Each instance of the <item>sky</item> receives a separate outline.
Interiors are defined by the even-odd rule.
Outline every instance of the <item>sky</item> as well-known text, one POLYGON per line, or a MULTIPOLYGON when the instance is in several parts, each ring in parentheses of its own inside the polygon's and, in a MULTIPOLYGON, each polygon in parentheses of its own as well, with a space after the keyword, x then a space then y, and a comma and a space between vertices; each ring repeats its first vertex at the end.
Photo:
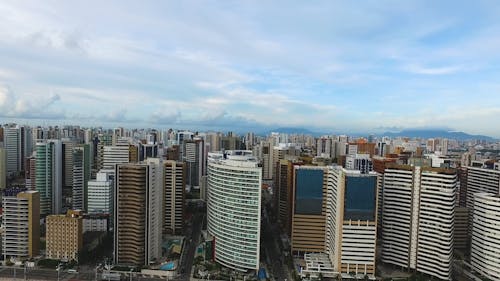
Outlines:
POLYGON ((282 127, 297 127, 326 132, 361 132, 374 133, 407 128, 443 128, 499 137, 498 119, 500 115, 500 5, 497 1, 163 1, 21 1, 1 0, 0 5, 0 121, 15 121, 33 124, 72 124, 132 127, 185 128, 212 130, 254 131, 282 127))

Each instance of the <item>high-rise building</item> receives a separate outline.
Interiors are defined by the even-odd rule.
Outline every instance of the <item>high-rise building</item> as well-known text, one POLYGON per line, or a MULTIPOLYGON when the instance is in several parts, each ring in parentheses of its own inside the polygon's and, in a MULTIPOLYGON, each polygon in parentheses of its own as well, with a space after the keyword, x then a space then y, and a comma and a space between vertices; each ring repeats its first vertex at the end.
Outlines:
POLYGON ((378 232, 378 236, 381 237, 382 231, 382 227, 381 229, 383 218, 382 214, 383 206, 383 174, 385 173, 386 167, 390 163, 395 163, 397 160, 397 158, 393 158, 374 156, 372 159, 373 166, 373 170, 382 176, 377 177, 379 182, 378 185, 378 202, 377 206, 378 212, 377 220, 378 232))
POLYGON ((186 164, 186 181, 187 189, 189 190, 192 188, 199 189, 200 183, 200 178, 206 174, 206 155, 204 142, 201 138, 196 138, 192 140, 185 140, 183 144, 184 158, 183 160, 186 164))
POLYGON ((333 154, 335 154, 333 150, 331 149, 335 147, 332 145, 333 141, 334 140, 328 137, 321 137, 323 138, 318 138, 316 145, 316 156, 321 157, 328 158, 332 158, 333 154))
POLYGON ((32 190, 36 190, 36 159, 35 154, 27 158, 25 168, 26 166, 25 176, 25 180, 26 188, 32 190))
POLYGON ((40 211, 41 215, 58 214, 62 212, 62 195, 63 179, 62 175, 63 171, 62 158, 62 146, 60 140, 48 140, 48 141, 36 144, 36 173, 35 186, 40 195, 40 211))
POLYGON ((91 172, 90 146, 86 144, 74 146, 72 153, 73 172, 72 173, 73 178, 72 183, 72 206, 74 210, 87 210, 88 199, 87 195, 88 187, 88 181, 90 180, 91 172))
POLYGON ((292 211, 293 197, 292 199, 293 191, 293 179, 294 165, 300 165, 302 162, 296 162, 288 160, 280 160, 277 166, 277 173, 274 186, 275 190, 276 206, 278 206, 278 220, 280 225, 289 238, 291 237, 292 219, 292 211))
POLYGON ((4 128, 4 147, 6 151, 7 171, 8 174, 16 174, 21 171, 21 161, 22 163, 21 154, 21 128, 17 125, 11 125, 4 128))
POLYGON ((351 170, 358 170, 362 172, 363 173, 367 173, 371 171, 373 171, 373 164, 369 154, 353 154, 355 155, 350 155, 346 156, 346 169, 351 170))
POLYGON ((496 193, 476 193, 474 196, 474 209, 472 230, 471 253, 471 260, 472 268, 479 273, 490 280, 500 280, 500 245, 499 241, 500 233, 500 196, 496 193))
POLYGON ((318 252, 324 252, 325 246, 326 201, 327 187, 327 168, 324 166, 294 166, 293 178, 292 182, 293 186, 293 190, 291 242, 291 249, 293 253, 301 255, 305 253, 318 252))
POLYGON ((134 164, 130 163, 116 165, 115 172, 114 205, 114 264, 146 265, 151 262, 159 259, 161 254, 161 238, 162 224, 161 215, 162 189, 161 182, 163 178, 163 172, 158 159, 151 158, 145 163, 134 164))
POLYGON ((206 137, 206 141, 208 146, 208 151, 211 152, 221 151, 220 142, 220 138, 221 138, 219 133, 211 132, 212 133, 207 133, 206 137))
POLYGON ((177 140, 176 144, 179 145, 179 151, 181 159, 184 157, 184 147, 183 145, 184 141, 193 139, 194 133, 187 131, 182 131, 177 133, 177 137, 176 140, 177 140))
POLYGON ((487 193, 500 194, 500 170, 491 169, 479 167, 467 167, 466 186, 464 187, 466 191, 466 207, 473 209, 474 204, 474 197, 476 193, 487 193))
POLYGON ((132 163, 138 163, 139 161, 139 146, 136 144, 130 144, 129 147, 129 162, 132 163))
POLYGON ((49 215, 46 219, 46 254, 47 258, 53 259, 70 261, 73 260, 78 261, 78 254, 83 248, 83 215, 81 211, 74 211, 70 210, 64 215, 49 215))
POLYGON ((165 176, 164 183, 164 216, 165 220, 163 226, 163 234, 172 234, 177 235, 183 232, 184 217, 185 185, 186 163, 167 160, 164 164, 165 169, 164 176, 165 176))
POLYGON ((223 156, 209 159, 207 179, 208 188, 207 230, 214 240, 215 244, 215 261, 225 266, 239 271, 258 270, 260 259, 261 186, 262 180, 262 170, 258 165, 258 161, 251 155, 251 151, 231 151, 223 156))
POLYGON ((103 169, 114 169, 115 165, 117 164, 128 163, 129 161, 129 146, 127 145, 118 145, 116 146, 104 146, 103 149, 103 169))
POLYGON ((275 181, 276 180, 277 170, 277 166, 280 160, 284 159, 293 160, 298 160, 300 155, 301 149, 301 147, 296 145, 297 144, 286 143, 282 143, 273 148, 272 161, 273 169, 272 173, 272 177, 275 181))
POLYGON ((248 150, 252 150, 254 145, 255 145, 255 134, 252 132, 248 132, 245 136, 245 149, 248 150))
POLYGON ((103 171, 97 173, 96 179, 88 181, 88 213, 93 214, 104 214, 113 215, 113 181, 110 177, 110 174, 103 171))
POLYGON ((19 158, 21 163, 20 166, 20 170, 25 172, 26 168, 25 166, 26 162, 26 158, 31 156, 33 152, 33 139, 32 130, 31 128, 26 126, 22 126, 21 129, 21 133, 20 158, 19 158))
POLYGON ((13 188, 8 188, 3 191, 2 203, 3 211, 3 221, 2 252, 5 261, 9 258, 24 259, 33 258, 39 254, 40 234, 40 211, 39 213, 40 200, 39 193, 36 191, 13 188))
POLYGON ((358 170, 346 170, 337 165, 328 169, 328 184, 326 226, 326 252, 331 263, 333 271, 348 275, 354 273, 360 280, 367 276, 374 279, 375 274, 377 231, 377 218, 378 174, 374 172, 363 173, 358 170))
POLYGON ((439 279, 450 280, 452 267, 453 249, 454 221, 458 179, 456 170, 450 169, 404 166, 393 165, 385 170, 383 193, 382 262, 416 270, 439 279))
POLYGON ((157 143, 149 143, 145 144, 139 143, 139 160, 142 161, 143 161, 148 158, 157 158, 158 156, 158 149, 159 147, 157 143))
POLYGON ((262 159, 262 163, 263 179, 267 180, 272 179, 274 167, 273 162, 274 158, 273 157, 273 147, 272 143, 268 142, 261 142, 259 147, 260 151, 260 159, 262 159))
POLYGON ((244 148, 244 145, 241 139, 237 136, 234 136, 231 132, 226 136, 224 136, 220 138, 221 147, 220 148, 224 150, 239 150, 244 148))
POLYGON ((7 169, 6 152, 6 150, 5 149, 0 147, 0 190, 2 190, 6 188, 7 169))
POLYGON ((457 246, 462 249, 465 247, 466 253, 469 248, 468 246, 471 242, 473 222, 474 206, 474 196, 478 193, 483 193, 500 194, 500 170, 494 168, 478 167, 468 166, 470 167, 464 167, 459 170, 460 174, 460 192, 458 197, 459 199, 459 210, 458 215, 460 215, 459 220, 460 224, 456 234, 457 246), (466 222, 462 217, 468 213, 468 219, 466 222), (463 232, 466 228, 467 232, 463 232), (465 242, 463 238, 466 238, 465 242))
POLYGON ((62 159, 63 163, 63 183, 64 187, 69 189, 72 188, 73 184, 73 168, 74 170, 73 161, 73 149, 76 145, 76 143, 72 140, 68 139, 64 139, 60 141, 62 142, 62 147, 63 157, 62 159))

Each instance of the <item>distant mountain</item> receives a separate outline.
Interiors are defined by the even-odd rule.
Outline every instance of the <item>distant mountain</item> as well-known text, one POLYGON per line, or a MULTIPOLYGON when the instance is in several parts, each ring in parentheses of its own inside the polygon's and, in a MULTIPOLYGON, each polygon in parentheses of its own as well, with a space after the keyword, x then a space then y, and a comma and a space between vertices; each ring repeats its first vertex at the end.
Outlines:
POLYGON ((272 133, 273 132, 277 133, 292 134, 300 134, 317 136, 324 135, 324 133, 318 132, 314 132, 310 130, 304 128, 286 127, 280 127, 282 128, 272 129, 274 130, 269 130, 263 133, 263 135, 268 135, 272 133))
POLYGON ((385 132, 380 136, 399 137, 422 138, 443 138, 460 140, 464 141, 465 140, 484 140, 491 141, 495 139, 489 136, 479 135, 473 135, 462 132, 442 130, 440 129, 407 129, 399 132, 385 132))

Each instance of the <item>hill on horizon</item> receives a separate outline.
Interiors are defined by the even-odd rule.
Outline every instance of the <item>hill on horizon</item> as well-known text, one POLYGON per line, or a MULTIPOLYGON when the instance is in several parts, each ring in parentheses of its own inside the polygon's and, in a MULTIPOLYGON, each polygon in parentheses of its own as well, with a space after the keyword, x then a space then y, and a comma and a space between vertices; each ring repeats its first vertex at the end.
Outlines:
POLYGON ((495 139, 489 136, 479 135, 474 135, 459 131, 451 131, 440 129, 408 129, 398 132, 385 132, 379 136, 398 137, 423 138, 443 138, 454 139, 463 141, 468 140, 486 140, 491 141, 495 139))

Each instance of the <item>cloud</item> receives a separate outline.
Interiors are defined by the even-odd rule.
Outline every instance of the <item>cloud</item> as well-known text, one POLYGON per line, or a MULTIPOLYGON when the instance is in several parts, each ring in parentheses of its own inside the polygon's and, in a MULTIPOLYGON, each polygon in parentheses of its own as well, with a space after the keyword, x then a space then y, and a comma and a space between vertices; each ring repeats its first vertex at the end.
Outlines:
POLYGON ((434 122, 460 129, 489 129, 482 123, 481 103, 493 108, 500 106, 498 87, 493 86, 498 80, 497 66, 500 62, 498 7, 485 2, 472 6, 462 6, 450 1, 429 4, 418 1, 390 2, 385 5, 372 1, 359 5, 346 2, 326 1, 311 5, 295 3, 283 9, 282 4, 274 2, 214 2, 194 3, 158 2, 153 4, 112 2, 48 3, 1 1, 0 7, 0 46, 0 82, 10 86, 8 93, 0 96, 2 116, 58 117, 65 122, 114 123, 137 125, 214 126, 311 126, 361 131, 379 127, 428 125, 434 122), (469 119, 434 117, 444 112, 458 116, 457 107, 470 115, 469 119), (474 126, 471 122, 481 122, 480 126, 474 126), (450 12, 450 4, 457 8, 450 12), (466 110, 468 106, 479 112, 466 110))
POLYGON ((8 69, 6 69, 0 68, 0 80, 4 80, 17 78, 20 77, 20 74, 15 71, 8 69))
POLYGON ((413 64, 415 65, 410 65, 406 67, 406 70, 411 73, 417 74, 430 75, 443 75, 452 74, 467 70, 462 66, 456 66, 434 67, 425 67, 418 65, 413 64))
POLYGON ((171 108, 165 108, 161 110, 156 112, 151 115, 150 120, 153 124, 157 124, 165 126, 168 125, 175 125, 181 117, 181 113, 175 109, 171 108))
POLYGON ((19 98, 6 86, 0 86, 0 116, 6 118, 35 119, 51 119, 55 120, 60 119, 64 119, 65 115, 63 111, 59 111, 52 108, 52 105, 56 104, 60 99, 60 95, 54 95, 42 96, 41 98, 31 99, 19 98))

